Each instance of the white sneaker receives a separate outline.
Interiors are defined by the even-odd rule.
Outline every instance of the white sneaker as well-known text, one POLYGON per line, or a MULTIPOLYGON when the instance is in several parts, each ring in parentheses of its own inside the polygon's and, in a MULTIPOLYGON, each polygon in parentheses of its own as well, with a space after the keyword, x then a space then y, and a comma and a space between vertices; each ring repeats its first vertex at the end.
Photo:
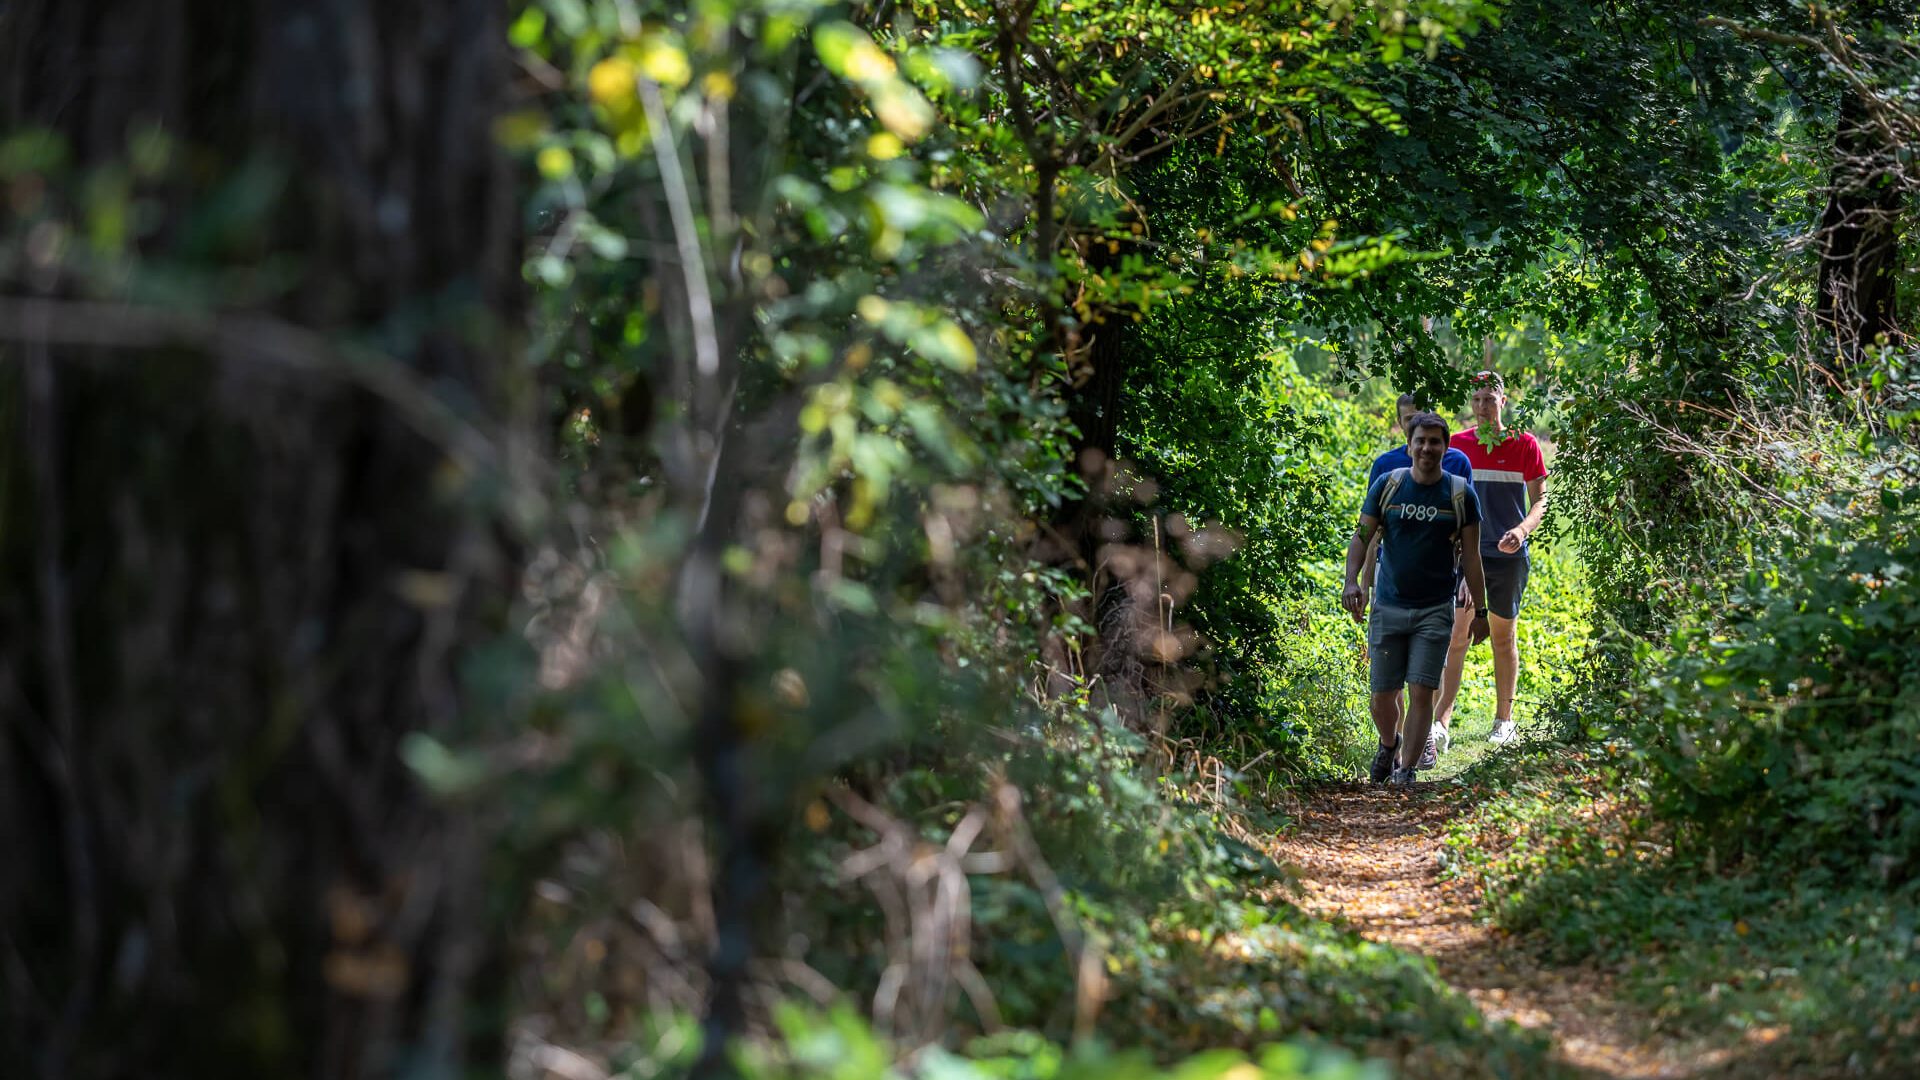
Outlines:
POLYGON ((1434 748, 1436 755, 1444 755, 1450 747, 1451 737, 1447 727, 1436 724, 1433 729, 1433 733, 1431 737, 1431 744, 1434 748))
POLYGON ((1517 733, 1515 723, 1511 720, 1498 720, 1495 724, 1488 740, 1495 745, 1503 745, 1516 737, 1517 733))

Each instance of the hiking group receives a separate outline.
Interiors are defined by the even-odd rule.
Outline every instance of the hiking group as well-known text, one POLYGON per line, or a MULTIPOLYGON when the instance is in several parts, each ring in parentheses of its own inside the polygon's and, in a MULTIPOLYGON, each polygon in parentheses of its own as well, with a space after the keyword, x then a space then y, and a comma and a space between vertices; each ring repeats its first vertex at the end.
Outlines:
POLYGON ((1449 729, 1468 649, 1491 639, 1497 703, 1491 741, 1500 745, 1515 736, 1512 710, 1520 660, 1515 629, 1530 567, 1527 541, 1545 514, 1545 462, 1533 435, 1504 426, 1505 386, 1497 372, 1484 371, 1474 375, 1471 408, 1476 425, 1458 433, 1414 395, 1401 395, 1395 410, 1406 444, 1379 455, 1372 467, 1358 525, 1347 549, 1342 605, 1357 620, 1366 618, 1370 674, 1370 710, 1380 741, 1369 775, 1374 782, 1412 784, 1418 769, 1432 767, 1452 742, 1449 729))

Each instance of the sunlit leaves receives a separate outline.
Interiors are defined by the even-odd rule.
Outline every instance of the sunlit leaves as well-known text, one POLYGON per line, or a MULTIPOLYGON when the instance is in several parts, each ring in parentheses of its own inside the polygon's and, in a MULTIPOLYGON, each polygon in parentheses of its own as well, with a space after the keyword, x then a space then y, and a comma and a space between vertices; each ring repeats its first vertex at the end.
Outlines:
POLYGON ((572 175, 574 170, 574 160, 572 155, 566 148, 559 146, 548 146, 539 151, 536 157, 536 165, 541 175, 550 180, 564 179, 572 175))
POLYGON ((959 372, 971 372, 977 364, 977 349, 973 342, 958 325, 929 308, 908 302, 892 302, 870 294, 859 301, 857 310, 861 318, 878 329, 893 342, 906 345, 918 354, 959 372))
POLYGON ((598 104, 610 106, 622 105, 635 97, 638 69, 632 58, 622 55, 605 58, 592 66, 588 73, 587 86, 590 98, 598 104))
POLYGON ((638 69, 647 78, 665 87, 677 89, 687 85, 692 76, 692 66, 680 36, 663 30, 643 34, 634 50, 638 69))
POLYGON ((925 136, 935 119, 932 107, 918 90, 900 76, 894 60, 864 31, 850 23, 834 22, 816 27, 813 34, 815 48, 823 64, 830 70, 858 86, 868 95, 875 116, 894 135, 905 141, 916 141, 925 136))

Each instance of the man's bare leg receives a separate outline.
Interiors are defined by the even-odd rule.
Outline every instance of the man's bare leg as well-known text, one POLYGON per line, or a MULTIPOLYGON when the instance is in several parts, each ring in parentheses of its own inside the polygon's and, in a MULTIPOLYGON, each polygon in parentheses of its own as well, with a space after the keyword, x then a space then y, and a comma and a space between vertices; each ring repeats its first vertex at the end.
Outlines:
POLYGON ((1400 690, 1372 694, 1369 699, 1370 713, 1379 735, 1380 746, 1388 746, 1392 745, 1401 720, 1400 690))
POLYGON ((1474 610, 1470 606, 1456 608, 1451 638, 1434 713, 1434 722, 1444 729, 1450 725, 1457 695, 1462 682, 1466 655, 1471 643, 1471 630, 1474 610))
POLYGON ((1409 705, 1406 717, 1406 732, 1399 756, 1401 768, 1413 768, 1420 759, 1433 718, 1435 688, 1411 683, 1407 688, 1409 705))
POLYGON ((1519 661, 1515 620, 1491 614, 1489 621, 1496 688, 1496 722, 1512 719, 1519 661))

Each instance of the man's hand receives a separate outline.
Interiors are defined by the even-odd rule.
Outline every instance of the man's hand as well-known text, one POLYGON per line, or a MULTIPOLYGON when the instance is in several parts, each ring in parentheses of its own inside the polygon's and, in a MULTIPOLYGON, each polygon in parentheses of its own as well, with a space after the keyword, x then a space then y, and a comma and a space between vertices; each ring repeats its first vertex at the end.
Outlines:
POLYGON ((1519 552, 1526 539, 1526 532, 1518 526, 1503 534, 1497 545, 1500 551, 1507 554, 1515 554, 1519 552))
POLYGON ((1343 607, 1357 623, 1363 622, 1366 605, 1366 599, 1359 584, 1355 582, 1347 584, 1343 592, 1341 602, 1343 607))
POLYGON ((1471 622, 1471 635, 1470 646, 1476 646, 1488 640, 1490 636, 1490 624, 1488 616, 1485 611, 1478 611, 1471 622))

